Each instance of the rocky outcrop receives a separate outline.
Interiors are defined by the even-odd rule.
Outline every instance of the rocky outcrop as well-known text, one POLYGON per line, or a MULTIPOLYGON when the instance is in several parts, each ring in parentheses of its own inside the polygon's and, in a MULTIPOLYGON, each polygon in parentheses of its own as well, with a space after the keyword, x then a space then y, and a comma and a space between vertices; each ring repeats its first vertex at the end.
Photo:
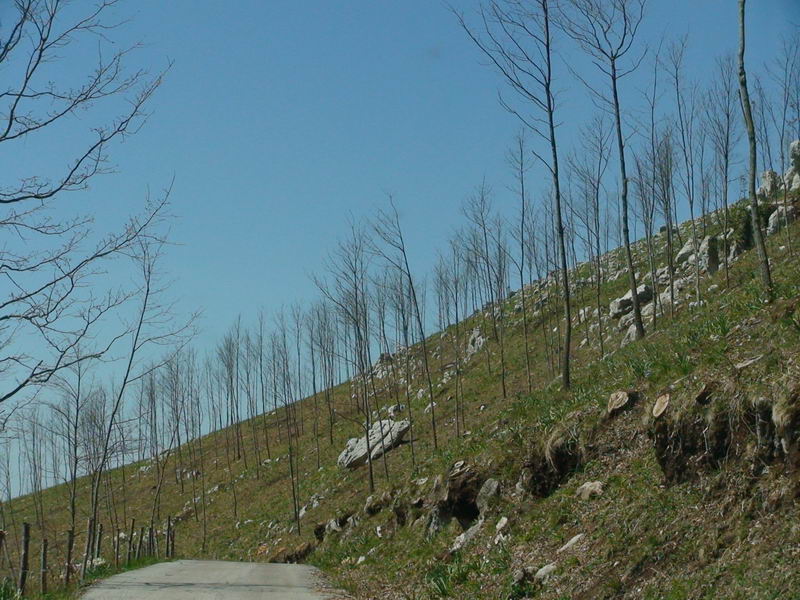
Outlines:
MULTIPOLYGON (((612 301, 609 306, 609 313, 611 318, 618 318, 630 312, 633 308, 633 296, 630 290, 625 295, 612 301)), ((651 300, 653 296, 652 288, 646 284, 642 284, 637 287, 637 297, 641 305, 645 304, 651 300)))
POLYGON ((353 438, 348 441, 345 448, 339 457, 337 463, 340 467, 353 469, 366 464, 369 459, 374 460, 401 443, 403 438, 410 428, 410 421, 406 420, 396 421, 389 419, 376 421, 372 424, 367 435, 360 438, 353 438))
POLYGON ((716 236, 706 236, 701 243, 696 259, 701 270, 705 271, 709 274, 713 274, 717 272, 720 262, 718 251, 718 240, 716 236))
POLYGON ((800 190, 800 140, 794 140, 790 146, 790 165, 784 176, 784 184, 789 191, 795 191, 800 190))
POLYGON ((768 198, 774 195, 783 188, 783 181, 780 175, 773 170, 766 170, 761 175, 761 185, 758 190, 758 195, 762 197, 768 198))
POLYGON ((798 210, 796 206, 791 204, 787 206, 781 205, 770 215, 767 226, 767 235, 773 235, 779 231, 788 223, 794 222, 797 218, 798 214, 798 210))
POLYGON ((694 242, 691 236, 684 245, 679 251, 675 258, 675 263, 679 265, 685 262, 693 255, 695 251, 694 242))
POLYGON ((474 328, 470 334, 466 348, 465 359, 468 360, 483 347, 485 340, 478 328, 474 328))

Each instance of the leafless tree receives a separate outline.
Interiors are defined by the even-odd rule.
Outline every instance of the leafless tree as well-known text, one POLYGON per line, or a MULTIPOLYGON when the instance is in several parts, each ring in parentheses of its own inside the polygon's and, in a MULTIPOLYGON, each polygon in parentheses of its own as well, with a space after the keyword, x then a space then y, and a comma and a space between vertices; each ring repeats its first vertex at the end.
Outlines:
POLYGON ((635 71, 644 57, 644 53, 627 62, 627 57, 633 49, 644 13, 645 0, 566 0, 559 16, 559 22, 570 37, 576 41, 592 59, 593 64, 608 78, 610 89, 608 93, 603 93, 587 85, 600 105, 614 115, 621 189, 620 202, 622 233, 633 306, 634 324, 637 338, 643 337, 645 333, 642 321, 635 270, 630 244, 628 191, 628 177, 625 150, 626 139, 623 130, 619 84, 620 80, 635 71))
POLYGON ((455 12, 462 28, 500 74, 513 93, 522 103, 521 108, 500 94, 501 104, 519 119, 534 135, 548 146, 549 154, 531 150, 552 177, 554 205, 554 215, 563 290, 564 332, 561 365, 562 384, 566 388, 570 388, 570 366, 572 325, 569 274, 567 260, 557 137, 556 103, 553 67, 552 9, 555 3, 551 0, 537 0, 527 4, 515 0, 493 1, 481 6, 479 27, 471 27, 462 14, 455 12))
POLYGON ((735 114, 737 101, 735 60, 731 54, 716 60, 716 75, 709 90, 706 105, 706 126, 711 145, 714 152, 720 187, 722 225, 724 234, 722 238, 723 248, 723 258, 726 281, 726 285, 730 285, 729 266, 729 240, 728 232, 730 220, 728 203, 730 176, 730 168, 734 149, 740 137, 740 129, 735 114))
POLYGON ((747 189, 750 200, 750 208, 754 240, 759 258, 761 278, 766 301, 772 302, 773 297, 773 287, 771 273, 758 206, 758 201, 756 193, 756 181, 757 159, 756 136, 747 81, 745 62, 746 40, 745 12, 746 12, 745 0, 739 0, 739 52, 738 56, 740 93, 742 110, 749 143, 749 155, 747 189))
POLYGON ((116 0, 78 6, 44 0, 19 0, 9 5, 0 37, 0 61, 7 84, 0 94, 0 143, 9 153, 34 152, 48 144, 48 135, 79 119, 88 125, 88 133, 77 136, 72 156, 51 173, 22 173, 0 186, 0 229, 6 242, 0 250, 0 275, 7 285, 0 299, 0 372, 6 384, 0 391, 0 403, 49 382, 56 373, 74 366, 76 361, 91 360, 107 352, 117 338, 75 354, 81 341, 90 338, 105 314, 120 303, 121 291, 100 292, 100 277, 107 262, 132 251, 149 229, 160 207, 152 205, 149 212, 120 230, 94 242, 90 218, 82 215, 57 219, 53 212, 70 192, 86 189, 94 177, 112 171, 107 154, 113 143, 135 133, 144 121, 146 105, 161 83, 161 75, 150 76, 143 70, 129 70, 126 65, 134 48, 114 48, 108 34, 118 26, 109 15, 116 0), (97 63, 85 65, 86 77, 78 81, 68 80, 59 65, 66 53, 100 42, 97 63), (104 122, 104 115, 116 110, 117 116, 104 122))

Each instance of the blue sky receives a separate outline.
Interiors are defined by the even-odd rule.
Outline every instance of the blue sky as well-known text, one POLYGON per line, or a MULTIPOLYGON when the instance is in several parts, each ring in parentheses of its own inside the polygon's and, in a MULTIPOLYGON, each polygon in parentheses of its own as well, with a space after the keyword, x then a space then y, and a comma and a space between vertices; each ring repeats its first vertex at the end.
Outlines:
MULTIPOLYGON (((368 216, 383 204, 387 191, 396 195, 417 272, 426 273, 453 230, 460 224, 459 205, 483 178, 493 187, 498 206, 513 206, 514 198, 504 189, 510 180, 505 154, 519 125, 496 101, 500 80, 483 62, 443 3, 436 1, 240 0, 236 2, 138 0, 120 5, 117 12, 131 21, 112 35, 121 44, 144 42, 129 63, 156 71, 172 61, 172 69, 149 107, 153 114, 142 131, 111 150, 119 172, 95 181, 90 191, 71 197, 75 207, 97 216, 99 230, 111 227, 140 206, 148 187, 155 192, 175 177, 173 238, 179 245, 170 249, 165 266, 176 283, 170 291, 180 297, 182 310, 204 310, 199 348, 208 348, 239 315, 253 320, 261 307, 269 311, 316 294, 308 273, 319 270, 326 253, 347 230, 349 219, 368 216)), ((654 46, 663 35, 689 34, 688 77, 707 80, 716 57, 737 47, 735 0, 651 0, 640 39, 654 46)), ((798 0, 750 0, 748 63, 753 74, 777 52, 780 36, 800 24, 798 0)), ((578 127, 590 119, 594 110, 584 89, 559 62, 563 155, 569 150, 578 127)), ((5 167, 58 164, 86 124, 78 119, 56 136, 47 150, 10 157, 5 167)), ((638 95, 645 82, 632 76, 623 86, 623 102, 633 112, 642 106, 638 95)), ((585 67, 579 51, 567 40, 559 41, 560 60, 585 67)), ((530 174, 534 193, 546 186, 546 176, 539 167, 530 174)), ((65 76, 84 73, 80 59, 59 66, 65 76)), ((471 0, 457 3, 468 14, 478 3, 471 0)))

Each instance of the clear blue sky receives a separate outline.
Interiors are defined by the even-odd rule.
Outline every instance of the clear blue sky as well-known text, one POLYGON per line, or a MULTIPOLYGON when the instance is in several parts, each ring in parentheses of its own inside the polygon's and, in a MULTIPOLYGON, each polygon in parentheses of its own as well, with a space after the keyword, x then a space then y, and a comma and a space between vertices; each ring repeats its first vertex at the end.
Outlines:
MULTIPOLYGON (((497 104, 498 76, 485 65, 444 4, 435 0, 378 1, 374 0, 240 0, 236 2, 138 0, 121 4, 118 12, 132 21, 112 36, 122 43, 145 42, 129 63, 157 70, 171 60, 175 64, 151 104, 152 116, 141 133, 114 147, 111 155, 120 172, 97 180, 79 201, 97 216, 99 228, 108 227, 140 205, 147 187, 157 191, 175 175, 173 239, 181 245, 171 249, 166 263, 186 311, 204 309, 200 350, 214 342, 239 314, 252 320, 261 306, 269 310, 316 294, 307 274, 320 268, 323 256, 346 230, 349 217, 367 216, 383 204, 386 191, 396 194, 418 273, 426 273, 452 230, 460 224, 459 204, 485 176, 500 206, 514 201, 504 187, 511 181, 504 155, 519 124, 497 104)), ((737 46, 735 0, 650 0, 641 38, 655 45, 663 34, 690 34, 689 77, 707 79, 715 57, 737 46)), ((750 0, 748 65, 754 74, 777 51, 780 34, 800 25, 800 3, 796 0, 750 0)), ((564 154, 569 150, 575 129, 590 119, 593 109, 585 92, 560 63, 564 154)), ((48 153, 24 160, 54 161, 71 147, 69 134, 56 138, 48 153)), ((630 109, 640 106, 635 78, 624 85, 623 100, 630 109)), ((559 49, 564 59, 580 65, 579 52, 564 40, 559 49)), ((546 187, 545 174, 537 168, 530 177, 534 191, 546 187)), ((82 73, 77 62, 61 66, 66 72, 82 73)), ((471 0, 457 4, 467 13, 478 4, 471 0)))

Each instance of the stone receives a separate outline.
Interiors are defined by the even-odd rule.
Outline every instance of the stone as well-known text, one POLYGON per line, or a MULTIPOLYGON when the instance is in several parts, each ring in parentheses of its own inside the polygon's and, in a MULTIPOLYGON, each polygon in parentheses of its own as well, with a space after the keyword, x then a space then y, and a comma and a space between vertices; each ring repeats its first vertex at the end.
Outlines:
POLYGON ((788 223, 794 222, 797 218, 798 208, 792 204, 787 206, 780 206, 770 215, 767 226, 767 235, 773 235, 778 232, 788 223))
POLYGON ((476 505, 482 516, 487 511, 499 494, 500 489, 500 485, 498 481, 490 478, 486 480, 480 489, 476 498, 476 505))
POLYGON ((592 481, 584 483, 576 489, 575 495, 582 500, 586 501, 595 496, 599 496, 603 494, 604 484, 600 481, 592 481))
POLYGON ((497 533, 501 533, 507 526, 509 522, 508 518, 504 516, 500 518, 495 527, 495 529, 497 533))
POLYGON ((424 412, 425 414, 429 414, 438 404, 434 401, 435 402, 430 403, 425 407, 424 412))
POLYGON ((544 582, 548 580, 553 574, 557 570, 557 565, 554 563, 550 563, 537 571, 534 577, 537 581, 544 582))
POLYGON ((734 366, 737 371, 740 371, 760 361, 763 357, 763 355, 758 355, 758 356, 748 359, 735 364, 734 366))
POLYGON ((557 550, 557 555, 570 549, 582 539, 586 534, 581 533, 574 536, 565 544, 557 550))
POLYGON ((607 405, 607 416, 613 416, 631 406, 635 401, 637 397, 637 392, 621 390, 612 393, 609 398, 607 405))
POLYGON ((480 531, 484 523, 484 519, 481 518, 473 525, 468 529, 456 537, 450 549, 451 554, 452 553, 458 552, 471 542, 477 535, 480 531))
POLYGON ((395 418, 399 413, 404 412, 406 408, 405 404, 395 404, 387 408, 387 413, 390 418, 395 418))
POLYGON ((701 243, 699 250, 697 254, 697 258, 700 269, 712 274, 716 273, 719 267, 718 241, 716 236, 706 236, 701 243))
POLYGON ((675 258, 675 263, 680 264, 688 261, 690 257, 694 254, 695 250, 693 240, 692 238, 689 238, 682 248, 679 251, 675 258))
MULTIPOLYGON (((612 301, 609 306, 609 311, 611 318, 618 318, 630 312, 633 308, 633 303, 631 289, 625 295, 612 301)), ((637 287, 636 292, 640 305, 645 304, 651 300, 653 296, 652 288, 646 284, 642 284, 637 287)))
POLYGON ((624 347, 632 342, 636 340, 636 328, 635 324, 631 324, 621 342, 619 347, 624 347))
POLYGON ((353 469, 366 464, 368 460, 375 460, 401 443, 403 438, 411 426, 410 421, 406 420, 395 421, 390 419, 375 421, 371 426, 367 435, 360 438, 353 438, 348 441, 346 446, 338 458, 337 464, 342 468, 353 469))

